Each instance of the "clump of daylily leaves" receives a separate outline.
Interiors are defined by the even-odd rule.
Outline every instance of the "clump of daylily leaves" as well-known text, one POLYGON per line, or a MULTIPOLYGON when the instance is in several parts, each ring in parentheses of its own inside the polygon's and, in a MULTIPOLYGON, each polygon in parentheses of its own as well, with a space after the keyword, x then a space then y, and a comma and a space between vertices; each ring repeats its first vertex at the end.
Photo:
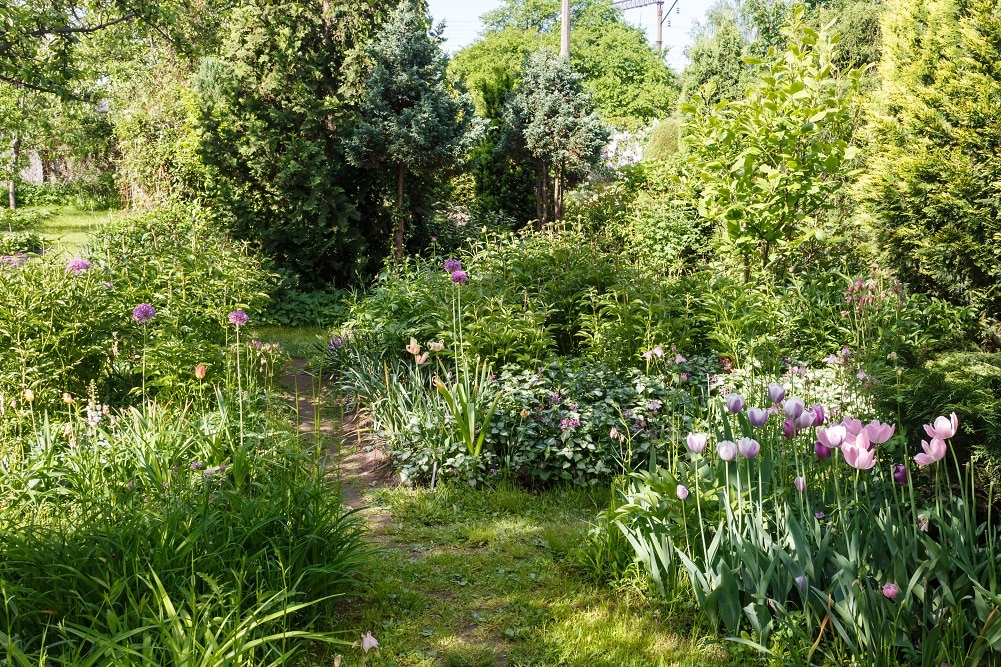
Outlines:
POLYGON ((985 653, 1001 650, 1001 597, 997 592, 1001 566, 995 546, 1000 531, 990 523, 988 502, 979 514, 972 472, 953 456, 953 467, 944 463, 959 425, 955 413, 925 425, 920 454, 894 459, 908 444, 894 425, 876 420, 865 423, 846 414, 834 422, 823 404, 810 404, 773 382, 753 406, 743 394, 731 393, 712 403, 706 431, 689 433, 685 448, 660 469, 635 473, 614 518, 657 586, 666 594, 688 580, 702 609, 736 640, 793 665, 823 662, 882 665, 917 664, 977 665, 985 653))

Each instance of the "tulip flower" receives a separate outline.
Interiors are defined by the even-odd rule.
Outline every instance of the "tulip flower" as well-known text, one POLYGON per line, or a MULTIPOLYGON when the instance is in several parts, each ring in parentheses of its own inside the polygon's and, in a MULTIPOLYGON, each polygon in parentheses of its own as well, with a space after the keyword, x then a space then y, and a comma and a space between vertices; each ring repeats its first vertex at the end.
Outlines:
POLYGON ((731 461, 735 459, 738 451, 736 443, 728 440, 725 440, 718 443, 717 447, 717 451, 720 458, 725 461, 731 461))
POLYGON ((906 466, 902 464, 897 463, 893 465, 892 477, 895 484, 903 485, 907 483, 908 479, 906 466))
POLYGON ((814 452, 818 459, 825 460, 831 457, 832 452, 832 448, 825 445, 821 442, 817 441, 814 446, 814 452))
POLYGON ((867 433, 863 430, 856 436, 855 441, 851 443, 847 442, 841 445, 841 450, 845 461, 851 466, 859 470, 868 470, 875 466, 875 451, 868 439, 867 433))
POLYGON ((803 429, 812 427, 815 423, 815 414, 810 410, 804 410, 799 416, 794 419, 794 422, 797 429, 803 429))
POLYGON ((790 439, 794 437, 796 433, 796 427, 794 421, 791 419, 786 419, 783 423, 783 437, 790 439))
POLYGON ((952 438, 958 430, 958 419, 954 411, 949 418, 942 416, 937 417, 933 425, 924 425, 924 429, 930 438, 937 438, 941 440, 946 440, 952 438))
POLYGON ((785 389, 780 385, 776 383, 770 383, 768 386, 768 396, 773 403, 780 403, 785 397, 785 389))
POLYGON ((789 398, 783 402, 783 409, 787 417, 795 420, 797 418, 805 411, 805 402, 800 398, 789 398))
POLYGON ((847 434, 854 437, 863 429, 863 425, 859 419, 845 418, 842 422, 847 434))
POLYGON ((945 441, 938 437, 933 437, 930 443, 922 439, 922 447, 925 451, 919 454, 914 457, 915 462, 920 466, 925 466, 934 463, 943 459, 947 452, 947 445, 945 441))
POLYGON ((752 407, 747 410, 748 419, 751 425, 755 427, 763 427, 767 421, 769 415, 767 410, 757 407, 752 407))
POLYGON ((677 495, 680 500, 685 501, 689 495, 689 491, 687 487, 683 485, 679 484, 676 490, 677 495))
POLYGON ((708 440, 708 434, 704 433, 689 433, 687 437, 687 446, 690 451, 697 454, 705 450, 708 440))
POLYGON ((882 444, 889 440, 895 432, 895 426, 894 426, 874 420, 863 427, 870 441, 875 444, 882 444))
POLYGON ((732 413, 738 413, 743 409, 745 400, 743 395, 736 393, 732 393, 727 395, 725 399, 728 411, 732 413))
POLYGON ((824 424, 826 420, 826 415, 824 406, 821 404, 817 404, 808 409, 814 414, 813 426, 820 426, 824 424))
POLYGON ((882 588, 882 594, 887 598, 891 600, 895 599, 899 593, 899 587, 892 583, 886 583, 882 588))
POLYGON ((760 452, 760 444, 754 439, 747 437, 743 437, 738 440, 737 445, 738 453, 742 456, 749 459, 753 458, 760 452))
POLYGON ((830 449, 839 447, 847 440, 847 430, 843 424, 837 424, 818 430, 817 437, 820 444, 830 449))
POLYGON ((806 487, 805 478, 802 476, 797 476, 794 480, 794 485, 798 492, 804 492, 806 487))

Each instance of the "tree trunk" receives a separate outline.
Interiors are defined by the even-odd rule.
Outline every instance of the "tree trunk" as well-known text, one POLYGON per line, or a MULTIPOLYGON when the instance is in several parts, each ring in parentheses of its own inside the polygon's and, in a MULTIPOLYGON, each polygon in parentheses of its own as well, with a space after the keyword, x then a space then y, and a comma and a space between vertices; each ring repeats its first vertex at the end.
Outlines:
POLYGON ((16 189, 17 167, 20 156, 20 151, 21 139, 17 137, 13 139, 11 146, 12 150, 11 173, 11 179, 8 186, 9 202, 9 208, 14 211, 17 207, 16 189))
POLYGON ((563 170, 559 169, 555 175, 554 184, 554 220, 558 222, 562 221, 564 217, 564 177, 563 170))
POLYGON ((541 231, 548 222, 549 212, 548 166, 544 160, 540 159, 536 161, 537 181, 536 189, 537 209, 537 217, 536 230, 541 231))
POLYGON ((403 260, 403 251, 404 229, 405 220, 403 202, 404 204, 404 180, 405 168, 403 164, 399 162, 398 167, 398 174, 397 193, 398 197, 397 204, 397 221, 395 231, 395 258, 398 263, 403 260))

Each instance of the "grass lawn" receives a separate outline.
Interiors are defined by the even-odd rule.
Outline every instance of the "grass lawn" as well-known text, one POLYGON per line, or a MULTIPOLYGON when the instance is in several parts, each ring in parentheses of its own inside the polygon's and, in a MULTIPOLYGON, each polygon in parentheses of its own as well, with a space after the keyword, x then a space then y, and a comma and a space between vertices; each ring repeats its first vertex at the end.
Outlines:
MULTIPOLYGON (((712 629, 701 621, 697 611, 683 603, 668 605, 647 594, 639 577, 615 585, 590 579, 579 555, 597 511, 607 505, 608 491, 563 489, 534 494, 503 483, 493 490, 442 487, 437 491, 390 488, 368 490, 365 500, 372 504, 364 512, 380 551, 372 562, 366 597, 345 604, 346 614, 339 624, 372 632, 381 646, 364 657, 371 666, 432 667, 549 665, 628 667, 736 665, 752 664, 740 648, 711 640, 712 629)), ((344 656, 346 665, 359 664, 360 648, 344 656)))
POLYGON ((57 250, 73 253, 88 242, 90 232, 123 213, 119 211, 93 211, 78 209, 72 206, 44 207, 54 214, 32 228, 57 250))

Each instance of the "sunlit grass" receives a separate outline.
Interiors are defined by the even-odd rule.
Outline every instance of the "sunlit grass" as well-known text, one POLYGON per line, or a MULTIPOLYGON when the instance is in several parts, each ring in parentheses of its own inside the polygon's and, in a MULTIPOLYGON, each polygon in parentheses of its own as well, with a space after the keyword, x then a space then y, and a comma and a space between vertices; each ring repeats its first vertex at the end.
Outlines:
POLYGON ((715 643, 713 629, 704 625, 694 607, 668 607, 646 592, 643 581, 603 583, 590 580, 575 556, 586 541, 595 513, 608 502, 608 490, 560 489, 534 494, 501 482, 496 489, 441 488, 435 492, 400 488, 376 490, 368 495, 372 513, 391 521, 376 521, 374 539, 385 547, 373 563, 367 599, 357 601, 343 618, 344 623, 372 633, 380 640, 380 650, 367 655, 367 664, 408 667, 532 665, 645 666, 758 664, 737 648, 715 643))
POLYGON ((33 230, 40 234, 52 248, 70 253, 75 252, 87 244, 90 234, 99 227, 122 215, 122 211, 95 211, 80 209, 72 206, 55 207, 43 207, 52 212, 53 216, 41 221, 33 230))
POLYGON ((293 359, 301 359, 312 360, 320 357, 320 352, 326 344, 328 339, 329 329, 324 327, 250 326, 250 336, 265 342, 278 342, 286 353, 293 359))

